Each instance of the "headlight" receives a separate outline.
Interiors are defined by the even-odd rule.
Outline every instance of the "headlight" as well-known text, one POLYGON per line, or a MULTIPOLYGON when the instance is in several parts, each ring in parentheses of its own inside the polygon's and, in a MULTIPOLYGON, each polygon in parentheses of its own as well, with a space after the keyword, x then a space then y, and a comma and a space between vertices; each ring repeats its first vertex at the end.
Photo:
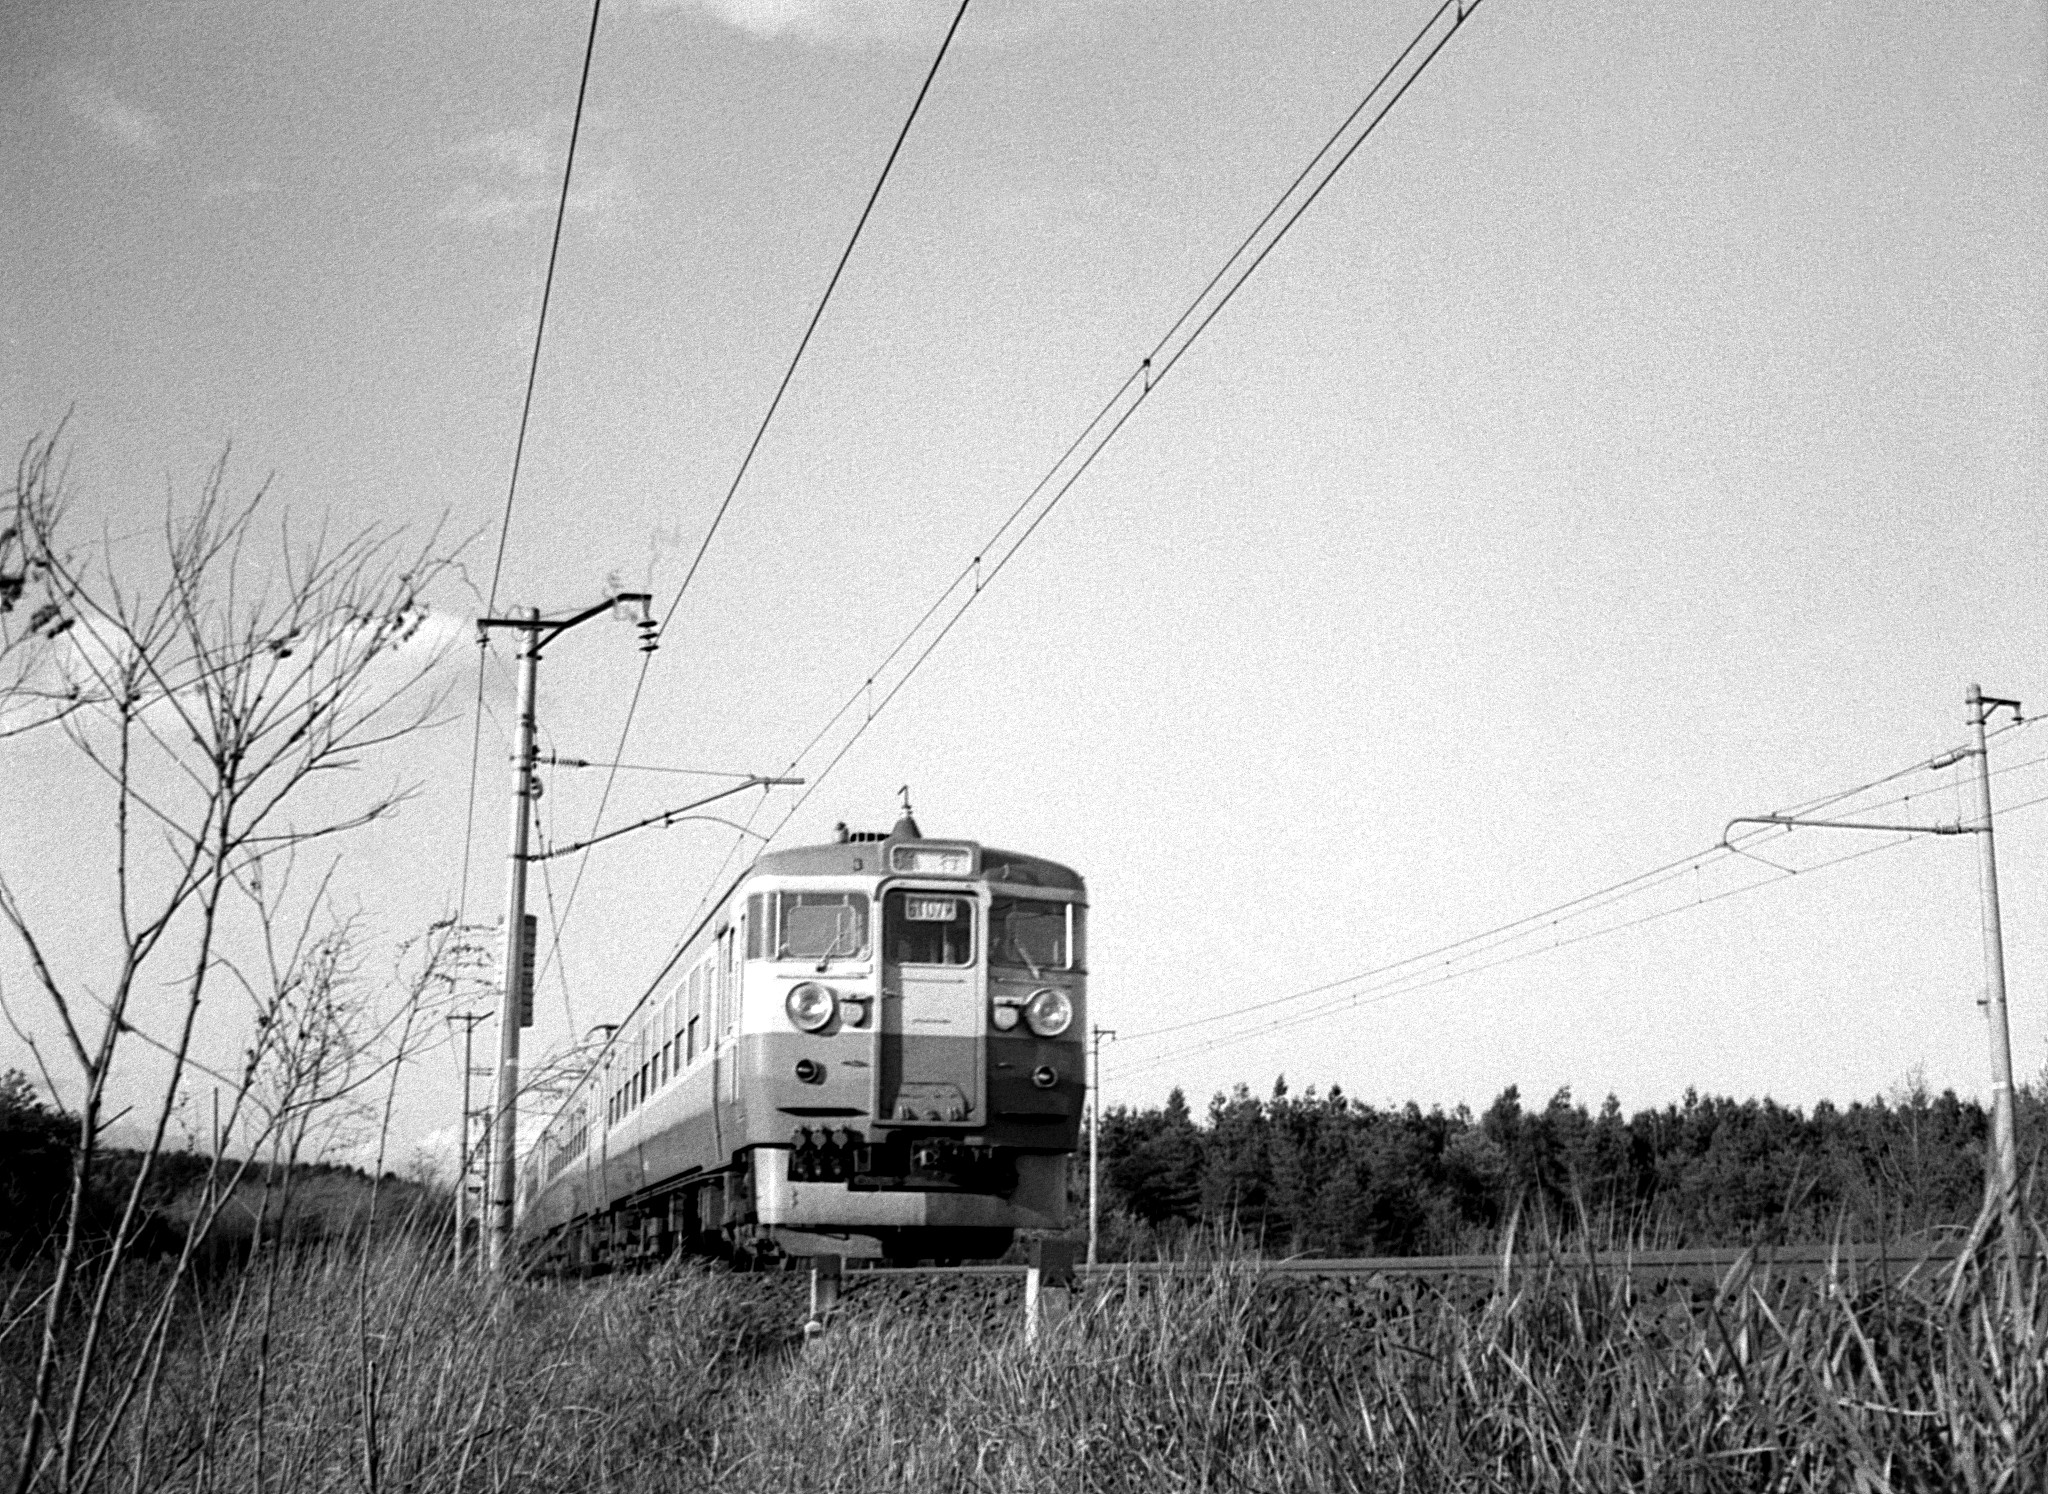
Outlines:
POLYGON ((1073 1004, 1065 993, 1047 987, 1034 993, 1025 1006, 1025 1019, 1032 1032, 1041 1037, 1055 1037, 1065 1032, 1073 1020, 1073 1004))
POLYGON ((808 1032, 817 1032, 830 1023, 836 1013, 837 999, 831 988, 812 982, 804 982, 791 989, 786 998, 785 1005, 789 1018, 798 1029, 808 1032))

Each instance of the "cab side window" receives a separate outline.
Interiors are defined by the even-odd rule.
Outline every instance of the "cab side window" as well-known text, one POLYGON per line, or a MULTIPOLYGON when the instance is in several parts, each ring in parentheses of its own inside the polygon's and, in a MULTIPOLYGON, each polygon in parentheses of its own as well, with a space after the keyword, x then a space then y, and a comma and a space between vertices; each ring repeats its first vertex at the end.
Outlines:
POLYGON ((1076 964, 1071 947, 1074 911, 1070 905, 1050 901, 998 897, 992 901, 989 913, 989 955, 993 964, 1027 969, 1035 976, 1043 971, 1072 968, 1076 964))

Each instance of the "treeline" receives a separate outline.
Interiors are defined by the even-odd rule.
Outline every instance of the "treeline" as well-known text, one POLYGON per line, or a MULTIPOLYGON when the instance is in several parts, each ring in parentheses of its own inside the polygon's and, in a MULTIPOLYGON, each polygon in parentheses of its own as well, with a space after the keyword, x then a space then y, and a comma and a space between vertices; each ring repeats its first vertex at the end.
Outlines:
MULTIPOLYGON (((208 1234, 209 1257, 245 1255, 260 1224, 266 1239, 303 1243, 360 1235, 372 1226, 372 1190, 375 1185, 374 1224, 379 1230, 419 1223, 438 1230, 446 1215, 446 1193, 386 1172, 381 1179, 345 1163, 301 1162, 285 1166, 255 1160, 242 1173, 240 1184, 208 1234)), ((77 1119, 42 1104, 26 1075, 10 1070, 0 1076, 0 1263, 19 1264, 48 1253, 59 1241, 78 1139, 77 1119)), ((165 1149, 155 1155, 144 1183, 125 1252, 133 1259, 178 1253, 192 1222, 193 1203, 216 1168, 209 1154, 165 1149)), ((107 1147, 94 1155, 80 1223, 87 1242, 105 1241, 116 1231, 144 1162, 144 1152, 107 1147)), ((218 1175, 224 1182, 241 1164, 229 1157, 218 1175)))
MULTIPOLYGON (((1476 1117, 1469 1109, 1380 1108, 1347 1098, 1339 1087, 1292 1095, 1283 1078, 1264 1100, 1240 1086, 1213 1098, 1199 1121, 1177 1088, 1162 1108, 1107 1110, 1102 1117, 1103 1237, 1110 1258, 1145 1257, 1193 1232, 1225 1231, 1269 1251, 1332 1255, 1425 1254, 1496 1248, 1509 1221, 1544 1234, 1667 1247, 1888 1238, 1971 1222, 1982 1204, 1989 1115, 1978 1103, 1915 1085, 1898 1097, 1802 1110, 1770 1101, 1685 1095, 1684 1102, 1625 1116, 1612 1096, 1594 1113, 1563 1090, 1540 1108, 1527 1108, 1512 1086, 1476 1117)), ((2048 1131, 2048 1103, 2037 1086, 2021 1088, 2018 1115, 2023 1170, 2037 1166, 2048 1131)))

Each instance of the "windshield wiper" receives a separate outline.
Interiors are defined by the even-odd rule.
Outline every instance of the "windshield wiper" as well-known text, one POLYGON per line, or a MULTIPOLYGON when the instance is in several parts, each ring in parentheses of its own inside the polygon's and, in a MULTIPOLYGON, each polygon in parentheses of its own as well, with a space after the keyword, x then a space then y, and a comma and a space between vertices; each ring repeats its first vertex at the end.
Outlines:
POLYGON ((859 950, 841 954, 835 946, 822 954, 815 968, 815 973, 825 973, 833 960, 838 959, 852 960, 860 957, 859 950))

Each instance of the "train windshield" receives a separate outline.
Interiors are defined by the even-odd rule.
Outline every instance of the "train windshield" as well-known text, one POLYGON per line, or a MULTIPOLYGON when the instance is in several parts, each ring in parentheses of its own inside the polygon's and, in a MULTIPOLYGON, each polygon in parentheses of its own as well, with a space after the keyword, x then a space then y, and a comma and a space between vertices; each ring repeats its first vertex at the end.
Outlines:
POLYGON ((860 892, 783 892, 757 895, 749 900, 749 957, 776 959, 861 959, 869 953, 869 898, 860 892))
POLYGON ((885 899, 885 959, 894 964, 966 966, 975 963, 973 900, 966 896, 914 891, 891 891, 885 899))
POLYGON ((998 897, 991 902, 989 918, 990 961, 995 965, 1026 968, 1035 976, 1042 971, 1077 968, 1081 963, 1077 946, 1081 930, 1082 910, 1074 904, 998 897))

